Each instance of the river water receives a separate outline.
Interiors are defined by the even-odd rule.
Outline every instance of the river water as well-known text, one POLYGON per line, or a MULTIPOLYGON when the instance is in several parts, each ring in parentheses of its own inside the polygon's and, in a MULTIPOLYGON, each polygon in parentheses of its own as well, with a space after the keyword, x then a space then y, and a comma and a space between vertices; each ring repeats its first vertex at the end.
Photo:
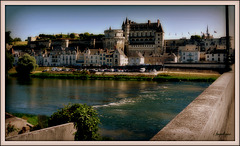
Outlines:
POLYGON ((97 111, 99 115, 101 123, 100 128, 100 132, 101 136, 108 137, 114 140, 149 140, 190 103, 208 87, 212 83, 200 82, 164 82, 142 81, 115 81, 109 80, 105 81, 101 80, 84 80, 62 79, 40 79, 34 78, 27 80, 26 79, 22 80, 10 77, 6 81, 6 111, 13 113, 23 113, 47 115, 49 116, 60 108, 69 103, 85 103, 94 107, 97 111))

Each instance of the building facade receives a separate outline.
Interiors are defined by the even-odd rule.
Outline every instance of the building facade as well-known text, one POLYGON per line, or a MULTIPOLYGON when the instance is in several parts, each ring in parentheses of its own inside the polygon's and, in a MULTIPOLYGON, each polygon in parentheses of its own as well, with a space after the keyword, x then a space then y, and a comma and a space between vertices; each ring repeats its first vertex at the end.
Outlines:
POLYGON ((132 21, 127 18, 126 19, 122 24, 122 28, 125 39, 125 47, 127 54, 128 55, 132 53, 137 51, 143 53, 141 54, 148 53, 158 53, 162 54, 164 50, 163 51, 164 39, 164 32, 161 24, 159 20, 157 20, 157 23, 151 23, 150 19, 149 21, 148 19, 148 23, 137 23, 132 21))

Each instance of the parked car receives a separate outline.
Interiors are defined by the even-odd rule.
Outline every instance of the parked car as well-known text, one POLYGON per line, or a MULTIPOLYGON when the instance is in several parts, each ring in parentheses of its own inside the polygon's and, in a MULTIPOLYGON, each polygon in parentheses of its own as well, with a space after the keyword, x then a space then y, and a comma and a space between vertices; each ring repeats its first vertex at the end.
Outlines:
POLYGON ((152 72, 157 72, 156 69, 153 69, 152 72))
POLYGON ((101 72, 104 72, 104 69, 100 69, 97 71, 101 72))
POLYGON ((48 69, 46 69, 41 72, 46 72, 50 70, 48 69))
POLYGON ((140 70, 139 70, 141 73, 145 72, 146 69, 144 68, 140 68, 140 70))
POLYGON ((57 69, 58 68, 54 67, 50 70, 53 71, 57 71, 57 69))
POLYGON ((90 69, 89 72, 92 73, 96 73, 98 71, 95 69, 90 69))

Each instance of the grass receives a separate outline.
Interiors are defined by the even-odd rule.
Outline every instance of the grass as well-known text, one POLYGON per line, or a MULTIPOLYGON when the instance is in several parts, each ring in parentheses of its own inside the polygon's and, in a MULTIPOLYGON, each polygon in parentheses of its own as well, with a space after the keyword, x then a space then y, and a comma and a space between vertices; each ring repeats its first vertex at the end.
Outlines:
POLYGON ((184 74, 170 73, 158 74, 157 76, 139 75, 104 75, 88 74, 84 74, 78 73, 80 74, 64 73, 35 73, 30 75, 32 76, 30 77, 41 78, 52 78, 71 79, 78 79, 87 80, 85 79, 94 80, 124 80, 151 81, 187 81, 206 82, 212 82, 216 80, 220 75, 221 74, 184 74))
POLYGON ((30 77, 41 78, 53 78, 70 79, 80 79, 87 80, 85 79, 94 80, 131 80, 148 81, 146 80, 151 81, 152 79, 152 77, 144 75, 131 76, 125 75, 105 75, 87 74, 80 74, 62 73, 35 73, 30 75, 32 76, 30 77))
POLYGON ((13 45, 16 46, 26 46, 28 42, 26 41, 16 41, 18 42, 13 42, 13 45))
POLYGON ((39 116, 30 114, 16 113, 12 113, 12 115, 13 115, 20 118, 27 120, 27 122, 33 125, 37 125, 38 123, 38 117, 39 116))
MULTIPOLYGON (((197 73, 191 73, 187 72, 181 73, 161 73, 156 76, 144 75, 109 75, 103 74, 99 75, 81 72, 71 73, 73 72, 40 72, 43 70, 47 69, 51 69, 51 67, 38 67, 31 75, 31 77, 38 78, 51 78, 70 79, 78 79, 87 80, 85 79, 94 80, 128 80, 147 81, 197 81, 202 82, 200 81, 207 82, 212 82, 216 80, 220 75, 220 74, 197 73)), ((10 77, 11 76, 17 76, 15 68, 12 68, 9 72, 10 77)))
POLYGON ((44 115, 35 115, 31 114, 19 113, 12 113, 12 115, 13 115, 20 118, 27 120, 27 122, 33 125, 33 127, 29 130, 32 131, 41 129, 46 128, 48 127, 48 123, 49 117, 44 115))
POLYGON ((183 74, 171 73, 162 73, 164 74, 159 74, 155 77, 154 78, 153 80, 158 81, 196 81, 203 82, 201 81, 208 82, 212 82, 216 80, 220 75, 221 74, 200 74, 194 73, 196 74, 191 73, 193 74, 188 73, 187 75, 187 73, 183 74))

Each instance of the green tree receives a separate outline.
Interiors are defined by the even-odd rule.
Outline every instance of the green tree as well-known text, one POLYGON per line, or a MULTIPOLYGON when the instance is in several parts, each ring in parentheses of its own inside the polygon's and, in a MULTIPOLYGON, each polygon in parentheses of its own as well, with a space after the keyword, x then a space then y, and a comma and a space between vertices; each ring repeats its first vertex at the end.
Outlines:
POLYGON ((201 36, 197 35, 192 35, 191 37, 191 41, 192 40, 200 41, 201 40, 201 36))
POLYGON ((86 31, 83 35, 87 37, 89 37, 91 35, 87 32, 86 31))
POLYGON ((14 42, 18 41, 22 41, 21 38, 14 38, 13 40, 14 42))
POLYGON ((73 33, 71 33, 70 36, 70 38, 75 38, 75 34, 73 33))
POLYGON ((10 36, 11 32, 12 31, 8 31, 6 32, 5 33, 5 43, 12 44, 13 40, 14 39, 10 36))
POLYGON ((5 67, 6 75, 7 73, 13 66, 14 59, 12 55, 11 53, 10 55, 10 53, 6 51, 5 58, 5 64, 6 62, 5 66, 6 65, 5 67))
POLYGON ((100 121, 97 115, 97 112, 90 106, 85 105, 87 104, 74 104, 72 105, 70 104, 54 113, 53 114, 49 119, 48 125, 51 126, 53 126, 70 122, 74 122, 74 126, 76 127, 77 131, 75 134, 75 140, 97 140, 99 139, 98 128, 98 124, 100 124, 100 121))
POLYGON ((35 58, 26 53, 27 54, 25 54, 21 57, 19 59, 17 63, 16 70, 19 75, 27 76, 28 75, 34 70, 36 70, 34 69, 38 67, 38 64, 37 66, 36 62, 35 58))

